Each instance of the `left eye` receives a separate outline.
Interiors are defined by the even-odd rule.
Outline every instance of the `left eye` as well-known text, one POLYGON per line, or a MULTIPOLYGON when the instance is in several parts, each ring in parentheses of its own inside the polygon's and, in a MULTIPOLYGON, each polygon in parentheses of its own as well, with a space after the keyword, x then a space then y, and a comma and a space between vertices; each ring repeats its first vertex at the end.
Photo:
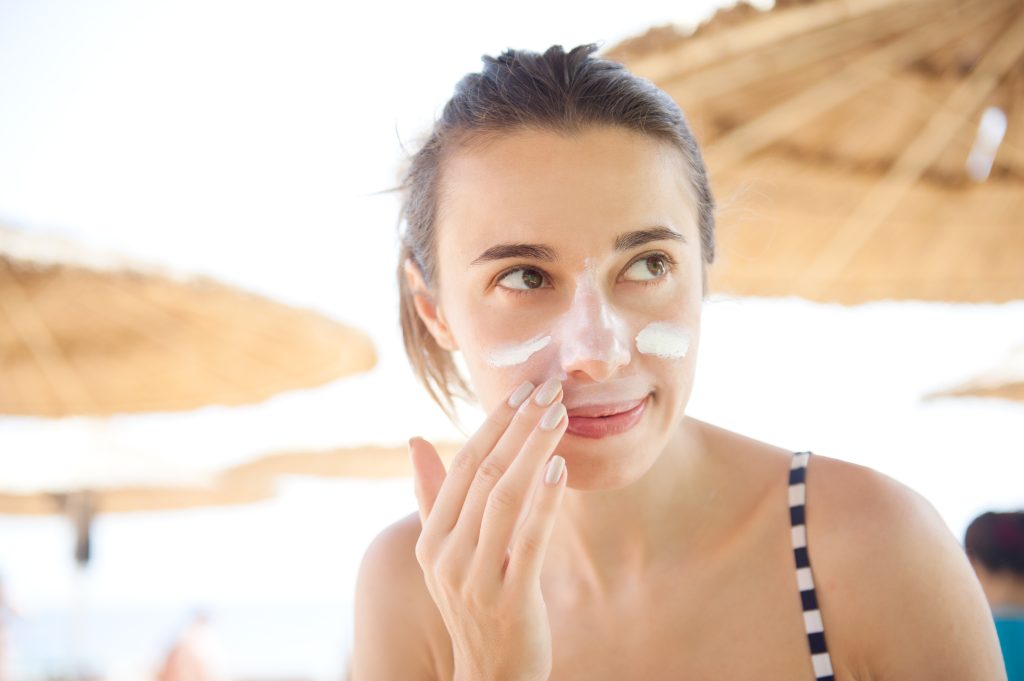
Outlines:
POLYGON ((633 263, 626 271, 627 274, 632 273, 640 277, 639 281, 650 281, 664 276, 671 268, 672 260, 667 256, 660 254, 654 254, 642 258, 633 263), (643 278, 651 274, 650 278, 643 278))

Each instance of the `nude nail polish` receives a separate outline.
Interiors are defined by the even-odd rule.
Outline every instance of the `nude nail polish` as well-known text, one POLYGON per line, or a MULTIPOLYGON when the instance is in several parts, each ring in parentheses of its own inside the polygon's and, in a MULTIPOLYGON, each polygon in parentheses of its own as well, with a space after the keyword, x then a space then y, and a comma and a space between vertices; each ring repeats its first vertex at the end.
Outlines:
POLYGON ((563 473, 565 466, 564 458, 556 454, 551 459, 547 465, 545 471, 545 476, 544 480, 547 485, 552 486, 558 483, 563 473))
POLYGON ((531 382, 527 381, 518 386, 508 399, 509 406, 515 408, 520 406, 529 396, 533 391, 535 387, 531 382))
POLYGON ((554 400, 561 388, 561 381, 556 378, 549 378, 542 386, 537 393, 535 399, 536 405, 543 406, 550 404, 554 400))
POLYGON ((563 403, 559 402, 550 406, 543 416, 540 422, 539 427, 543 430, 549 431, 555 429, 567 412, 563 403))

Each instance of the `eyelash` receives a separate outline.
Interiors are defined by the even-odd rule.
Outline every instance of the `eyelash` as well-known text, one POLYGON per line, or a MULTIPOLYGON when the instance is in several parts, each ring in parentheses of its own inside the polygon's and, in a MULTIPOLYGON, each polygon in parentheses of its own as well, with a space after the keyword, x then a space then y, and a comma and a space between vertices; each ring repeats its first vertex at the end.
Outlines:
MULTIPOLYGON (((625 269, 627 270, 637 263, 653 258, 658 258, 666 264, 666 273, 654 279, 634 282, 646 287, 660 284, 668 275, 675 271, 678 262, 665 252, 653 252, 641 256, 628 264, 625 269)), ((495 280, 499 282, 511 273, 529 270, 540 272, 546 279, 547 275, 542 270, 531 266, 516 266, 504 271, 495 280)), ((509 294, 518 297, 531 295, 541 289, 513 289, 502 286, 509 294)))

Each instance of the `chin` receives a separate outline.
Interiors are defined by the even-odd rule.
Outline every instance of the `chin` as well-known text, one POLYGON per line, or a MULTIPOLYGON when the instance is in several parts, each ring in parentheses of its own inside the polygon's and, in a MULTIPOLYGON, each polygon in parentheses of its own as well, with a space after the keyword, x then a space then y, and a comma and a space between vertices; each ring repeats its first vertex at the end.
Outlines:
MULTIPOLYGON (((642 478, 650 470, 650 465, 645 465, 643 461, 634 458, 627 462, 619 461, 598 460, 591 457, 575 457, 570 453, 562 454, 566 460, 568 474, 567 487, 577 491, 609 491, 627 487, 642 478)), ((652 458, 649 463, 654 463, 652 458)))
POLYGON ((660 403, 657 399, 657 393, 651 393, 646 399, 640 417, 626 430, 595 437, 593 432, 588 436, 577 434, 567 430, 554 452, 564 457, 569 471, 567 487, 581 491, 612 490, 628 486, 642 477, 649 471, 664 449, 670 434, 665 432, 657 432, 662 426, 660 403))

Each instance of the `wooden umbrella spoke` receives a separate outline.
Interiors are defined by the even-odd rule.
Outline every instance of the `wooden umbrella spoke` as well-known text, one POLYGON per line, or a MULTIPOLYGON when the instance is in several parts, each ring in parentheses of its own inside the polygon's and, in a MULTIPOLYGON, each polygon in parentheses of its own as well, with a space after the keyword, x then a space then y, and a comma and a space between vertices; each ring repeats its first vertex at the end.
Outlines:
POLYGON ((833 0, 786 10, 772 16, 704 36, 696 36, 677 47, 664 53, 641 58, 632 63, 631 70, 640 75, 659 82, 677 77, 685 71, 698 70, 718 61, 767 47, 812 31, 873 12, 892 8, 897 3, 912 2, 917 0, 833 0))
MULTIPOLYGON (((819 30, 799 35, 783 44, 771 46, 770 51, 743 54, 697 71, 690 71, 665 81, 660 85, 672 94, 680 93, 678 98, 688 109, 711 99, 734 93, 739 94, 746 87, 787 72, 795 72, 848 53, 863 50, 921 24, 936 13, 938 3, 926 3, 897 5, 887 12, 876 12, 858 17, 844 24, 825 26, 819 30)), ((951 0, 943 0, 942 5, 949 5, 951 0)))
POLYGON ((922 130, 903 151, 881 181, 876 184, 837 230, 831 234, 828 242, 811 265, 797 274, 797 279, 819 289, 810 295, 819 294, 824 280, 843 270, 879 229, 886 219, 962 125, 969 112, 974 110, 992 91, 1009 68, 1024 55, 1024 12, 1019 12, 1016 18, 963 82, 956 87, 942 106, 935 110, 922 130))
POLYGON ((980 6, 979 11, 968 14, 968 22, 959 16, 947 20, 940 31, 934 24, 926 24, 897 40, 849 64, 828 79, 800 92, 731 131, 710 145, 706 153, 713 174, 727 171, 757 151, 797 130, 809 121, 835 106, 853 97, 872 84, 886 77, 897 68, 977 27, 1005 8, 1007 3, 974 2, 963 11, 980 6))

